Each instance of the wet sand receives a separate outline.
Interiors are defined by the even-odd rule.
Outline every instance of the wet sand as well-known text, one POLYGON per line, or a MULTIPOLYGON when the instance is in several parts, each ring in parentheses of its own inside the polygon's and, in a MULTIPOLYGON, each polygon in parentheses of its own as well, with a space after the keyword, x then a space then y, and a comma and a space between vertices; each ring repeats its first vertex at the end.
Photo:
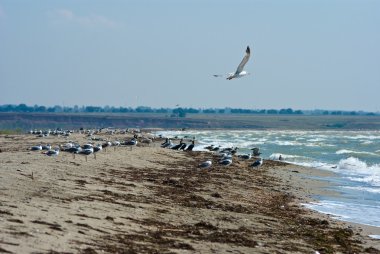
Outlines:
MULTIPOLYGON (((1 167, 0 184, 0 252, 10 253, 302 253, 380 253, 380 241, 368 238, 367 234, 380 234, 379 229, 332 220, 327 216, 303 208, 300 204, 313 200, 311 196, 325 193, 329 183, 307 178, 307 175, 326 175, 331 173, 274 161, 265 160, 263 166, 258 169, 251 169, 248 162, 235 159, 230 167, 217 166, 217 158, 209 153, 175 151, 158 147, 159 140, 150 145, 140 144, 132 149, 128 147, 109 148, 100 152, 95 156, 74 155, 62 152, 56 157, 49 157, 39 152, 29 151, 30 146, 42 143, 63 144, 70 140, 87 143, 88 138, 81 134, 75 134, 67 138, 53 136, 40 138, 30 135, 0 135, 0 163, 1 167), (199 169, 198 164, 207 159, 213 159, 213 166, 209 169, 199 169)), ((97 137, 112 140, 127 140, 131 135, 102 135, 97 137)))

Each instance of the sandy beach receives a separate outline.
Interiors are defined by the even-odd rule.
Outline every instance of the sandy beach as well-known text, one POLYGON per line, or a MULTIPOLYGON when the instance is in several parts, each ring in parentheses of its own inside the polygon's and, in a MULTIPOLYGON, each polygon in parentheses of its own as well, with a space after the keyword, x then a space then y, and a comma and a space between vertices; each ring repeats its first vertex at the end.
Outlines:
MULTIPOLYGON (((0 163, 1 167, 0 184, 0 252, 5 253, 319 253, 380 253, 380 240, 371 239, 368 235, 380 235, 380 228, 332 220, 329 216, 305 209, 301 204, 312 201, 314 196, 330 192, 328 183, 308 176, 328 176, 329 172, 268 160, 258 169, 249 168, 249 162, 237 159, 228 167, 217 165, 217 156, 204 152, 186 152, 160 148, 161 140, 131 148, 123 146, 106 148, 95 156, 74 155, 66 152, 50 157, 39 151, 30 151, 31 146, 41 144, 63 145, 70 140, 85 144, 89 139, 83 134, 74 134, 69 137, 48 136, 43 138, 26 135, 0 135, 0 163), (199 169, 197 165, 207 159, 214 161, 210 169, 199 169)), ((112 140, 124 140, 132 138, 132 134, 119 134, 115 135, 99 134, 98 138, 112 140)), ((328 193, 335 196, 340 193, 328 193)))

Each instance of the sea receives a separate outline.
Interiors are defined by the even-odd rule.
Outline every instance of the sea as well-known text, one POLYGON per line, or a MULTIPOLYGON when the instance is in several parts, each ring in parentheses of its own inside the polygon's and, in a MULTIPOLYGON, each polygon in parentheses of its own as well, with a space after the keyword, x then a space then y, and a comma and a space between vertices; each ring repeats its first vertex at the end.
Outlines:
POLYGON ((307 208, 328 214, 337 219, 351 222, 380 227, 380 131, 309 131, 277 130, 187 130, 183 131, 162 131, 155 133, 164 137, 195 138, 198 142, 193 150, 204 151, 205 147, 212 144, 216 146, 227 147, 239 147, 239 153, 249 153, 251 148, 258 147, 262 153, 263 159, 279 159, 280 154, 285 162, 333 172, 333 176, 319 179, 333 183, 330 188, 341 195, 327 196, 315 196, 316 202, 304 204, 307 208))

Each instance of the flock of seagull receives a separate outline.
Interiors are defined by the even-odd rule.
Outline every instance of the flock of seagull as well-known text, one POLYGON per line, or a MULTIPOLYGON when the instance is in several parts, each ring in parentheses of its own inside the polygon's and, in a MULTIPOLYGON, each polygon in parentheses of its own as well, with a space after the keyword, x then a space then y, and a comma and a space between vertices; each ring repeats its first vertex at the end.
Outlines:
POLYGON ((166 138, 164 142, 160 145, 163 148, 169 148, 173 150, 179 150, 188 151, 192 151, 195 145, 195 138, 192 140, 190 145, 187 145, 183 140, 183 138, 181 138, 179 144, 176 145, 172 143, 171 139, 170 138, 166 138))
MULTIPOLYGON (((104 131, 100 130, 81 130, 78 132, 85 135, 90 139, 96 141, 102 141, 102 143, 94 144, 92 142, 88 142, 82 145, 76 142, 69 141, 54 148, 49 144, 32 146, 29 150, 34 151, 41 151, 48 156, 58 156, 61 151, 71 153, 75 156, 75 154, 89 155, 94 154, 96 159, 96 153, 108 148, 109 147, 114 147, 123 146, 128 147, 132 150, 133 147, 137 146, 138 142, 148 144, 152 143, 155 138, 154 136, 149 138, 138 135, 139 131, 133 130, 119 131, 117 134, 134 133, 133 138, 123 141, 116 140, 111 142, 111 141, 95 137, 94 135, 100 133, 115 134, 117 130, 108 130, 104 131)), ((252 148, 250 153, 246 154, 237 154, 239 147, 233 147, 223 148, 220 146, 211 145, 203 147, 218 157, 218 164, 225 166, 232 165, 234 156, 241 160, 248 160, 255 159, 250 165, 250 167, 257 168, 263 164, 263 159, 259 157, 261 154, 259 148, 252 148)), ((181 151, 193 151, 195 144, 195 137, 193 137, 188 144, 184 142, 184 138, 181 138, 177 144, 172 142, 171 138, 165 138, 164 142, 159 145, 163 148, 181 151)), ((30 133, 38 136, 61 135, 66 138, 76 131, 65 131, 59 130, 53 131, 47 130, 49 131, 31 131, 30 133)), ((199 168, 210 168, 212 165, 212 160, 210 159, 198 164, 199 168)))
MULTIPOLYGON (((212 145, 204 147, 204 148, 215 154, 220 158, 218 162, 220 165, 227 166, 231 165, 233 161, 233 155, 237 154, 238 147, 227 148, 223 148, 219 146, 212 145)), ((191 140, 191 144, 187 146, 181 137, 179 144, 176 144, 173 143, 170 138, 166 138, 164 142, 161 145, 162 148, 167 148, 175 150, 192 151, 194 147, 195 141, 195 137, 191 140)), ((251 158, 255 158, 254 162, 249 165, 255 169, 263 164, 263 159, 259 157, 261 153, 258 148, 251 148, 252 152, 248 154, 240 154, 236 156, 242 160, 250 160, 251 158)), ((209 159, 199 164, 199 168, 210 168, 212 165, 212 160, 209 159)))
MULTIPOLYGON (((214 152, 218 155, 219 159, 218 163, 221 165, 228 166, 232 164, 233 160, 233 155, 237 154, 238 147, 230 148, 221 148, 221 146, 217 146, 211 145, 210 146, 206 146, 205 149, 214 152)), ((253 148, 249 150, 253 151, 252 152, 248 154, 241 154, 237 155, 238 158, 244 160, 250 160, 251 158, 255 158, 254 162, 250 164, 250 167, 256 168, 262 165, 263 163, 263 159, 259 157, 261 153, 258 148, 253 148)), ((201 168, 207 168, 211 167, 212 163, 211 159, 199 164, 200 169, 201 168)))
POLYGON ((52 149, 50 144, 33 146, 31 148, 32 151, 41 151, 46 150, 45 154, 49 156, 57 156, 60 151, 70 152, 68 153, 77 154, 90 155, 103 150, 103 149, 111 146, 115 147, 123 145, 131 148, 139 143, 135 137, 130 140, 124 141, 126 142, 114 141, 112 142, 108 141, 104 143, 95 145, 90 143, 87 143, 83 145, 73 142, 69 142, 64 145, 60 145, 52 149))
MULTIPOLYGON (((47 137, 51 135, 56 135, 64 137, 67 137, 76 132, 83 134, 87 137, 93 141, 102 141, 102 143, 94 144, 90 141, 82 145, 77 142, 69 141, 62 145, 59 145, 54 148, 49 144, 44 145, 40 144, 30 148, 31 151, 42 151, 45 155, 50 156, 57 156, 62 151, 74 154, 78 154, 89 155, 94 154, 108 147, 113 147, 124 146, 132 148, 138 144, 138 140, 139 136, 136 134, 134 134, 133 138, 122 142, 117 140, 111 142, 110 141, 95 137, 94 135, 102 133, 109 134, 116 134, 116 130, 105 130, 100 129, 92 130, 84 130, 82 129, 78 131, 70 130, 53 130, 55 131, 48 130, 40 131, 34 130, 29 132, 30 134, 37 135, 37 137, 47 137)), ((126 129, 128 130, 119 131, 118 134, 135 133, 139 133, 139 130, 132 129, 132 130, 126 129)), ((140 137, 141 142, 144 143, 149 144, 153 142, 152 138, 140 137)))

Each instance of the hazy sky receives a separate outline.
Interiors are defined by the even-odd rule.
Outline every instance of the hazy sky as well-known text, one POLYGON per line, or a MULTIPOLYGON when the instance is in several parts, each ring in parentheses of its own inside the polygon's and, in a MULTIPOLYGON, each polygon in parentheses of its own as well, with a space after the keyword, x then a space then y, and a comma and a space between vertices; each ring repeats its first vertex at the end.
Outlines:
POLYGON ((324 0, 273 1, 269 0, 245 1, 196 0, 106 1, 89 0, 41 1, 0 0, 0 104, 57 105, 90 105, 172 107, 178 104, 184 107, 237 107, 254 109, 269 108, 364 110, 380 112, 380 0, 324 0), (211 74, 221 74, 235 71, 248 44, 253 54, 245 69, 252 74, 244 78, 229 81, 222 78, 214 78, 211 74))

